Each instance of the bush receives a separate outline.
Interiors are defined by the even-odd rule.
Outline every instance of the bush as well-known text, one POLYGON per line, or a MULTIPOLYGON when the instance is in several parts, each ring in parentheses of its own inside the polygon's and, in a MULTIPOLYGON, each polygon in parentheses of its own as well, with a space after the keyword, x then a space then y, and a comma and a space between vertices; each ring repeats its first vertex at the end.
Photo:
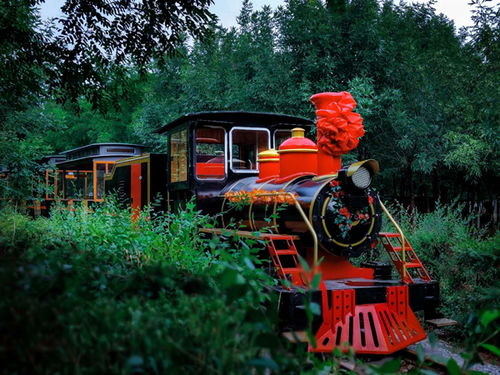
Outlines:
POLYGON ((462 207, 457 204, 446 206, 438 203, 436 210, 431 213, 424 213, 414 212, 410 215, 402 207, 397 206, 391 210, 396 212, 397 222, 401 224, 403 230, 420 259, 432 277, 440 280, 442 306, 441 311, 447 317, 457 320, 461 323, 465 323, 467 317, 471 312, 486 308, 491 308, 499 305, 500 301, 499 269, 500 251, 500 236, 497 232, 493 237, 486 237, 472 225, 474 218, 461 217, 462 207))
MULTIPOLYGON (((277 296, 263 292, 263 286, 274 283, 258 265, 264 262, 256 257, 261 244, 254 240, 222 242, 219 237, 200 239, 198 226, 211 226, 211 219, 197 213, 192 203, 177 215, 144 213, 135 221, 130 221, 130 213, 119 209, 111 202, 93 208, 92 213, 80 206, 73 211, 57 208, 49 218, 30 219, 8 208, 0 210, 0 295, 0 373, 76 373, 83 374, 106 373, 201 373, 205 374, 276 373, 303 373, 307 366, 312 374, 330 367, 338 369, 335 358, 326 363, 307 355, 305 347, 298 347, 295 354, 277 332, 277 296)), ((463 322, 467 313, 483 307, 498 306, 498 236, 484 239, 456 214, 457 208, 440 207, 434 213, 409 216, 403 209, 397 214, 412 244, 433 276, 441 279, 444 314, 463 322)))
POLYGON ((130 213, 117 209, 112 203, 93 207, 93 213, 79 206, 73 211, 56 209, 49 218, 29 219, 9 209, 0 211, 0 238, 3 255, 0 265, 0 353, 1 373, 193 373, 237 374, 269 370, 299 372, 301 356, 289 356, 286 343, 276 334, 276 296, 261 292, 264 284, 271 282, 264 272, 254 267, 257 262, 255 242, 250 242, 236 251, 216 240, 201 240, 198 234, 198 225, 209 225, 209 219, 196 212, 192 204, 177 215, 166 214, 150 215, 144 213, 135 222, 131 222, 130 213))

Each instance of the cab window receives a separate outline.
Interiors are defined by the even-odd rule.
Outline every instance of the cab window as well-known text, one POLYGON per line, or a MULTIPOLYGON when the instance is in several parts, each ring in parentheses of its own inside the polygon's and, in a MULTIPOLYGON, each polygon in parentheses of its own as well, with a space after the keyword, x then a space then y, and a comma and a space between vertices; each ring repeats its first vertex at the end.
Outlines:
POLYGON ((225 153, 226 155, 225 134, 225 130, 219 127, 201 126, 195 129, 196 148, 195 155, 196 176, 198 179, 209 180, 221 180, 225 178, 226 172, 225 153))
POLYGON ((236 172, 258 171, 257 161, 258 153, 270 148, 270 135, 268 129, 256 128, 251 128, 247 129, 243 128, 233 128, 230 133, 231 144, 230 161, 231 169, 236 172))
POLYGON ((64 186, 65 194, 65 199, 93 199, 93 171, 72 170, 70 171, 65 171, 64 176, 65 182, 64 186))
POLYGON ((53 200, 56 195, 56 188, 57 184, 56 183, 57 175, 55 171, 48 168, 45 172, 46 176, 45 195, 45 199, 49 200, 53 200))
POLYGON ((274 132, 274 148, 277 149, 278 149, 282 142, 291 137, 292 133, 290 129, 279 129, 274 132))
POLYGON ((187 129, 183 129, 176 132, 173 132, 170 136, 170 182, 174 183, 187 181, 188 158, 187 153, 188 133, 187 129))

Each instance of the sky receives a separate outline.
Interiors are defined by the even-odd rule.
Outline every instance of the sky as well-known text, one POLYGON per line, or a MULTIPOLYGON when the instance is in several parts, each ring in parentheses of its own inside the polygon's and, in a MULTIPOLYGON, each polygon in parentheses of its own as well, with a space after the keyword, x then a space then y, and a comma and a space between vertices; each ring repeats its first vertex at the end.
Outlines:
MULTIPOLYGON (((456 26, 459 28, 463 26, 469 26, 472 24, 471 17, 471 8, 468 4, 471 0, 438 0, 435 6, 437 13, 442 13, 454 21, 456 26)), ((228 27, 236 25, 236 18, 239 14, 241 8, 242 0, 215 0, 215 4, 210 8, 219 18, 223 26, 228 27)), ((274 9, 280 5, 284 4, 284 0, 253 0, 254 10, 257 10, 261 8, 265 5, 269 5, 274 9)), ((427 3, 429 0, 406 0, 407 3, 427 3)))
MULTIPOLYGON (((438 13, 442 13, 454 21, 457 27, 468 26, 472 25, 471 16, 471 8, 468 4, 471 0, 437 0, 435 7, 438 13)), ((219 22, 225 27, 236 26, 236 18, 239 14, 241 8, 242 0, 216 0, 210 9, 219 17, 219 22)), ((43 18, 48 18, 60 16, 60 7, 65 0, 46 0, 41 6, 41 13, 43 18)), ((269 5, 274 9, 283 4, 285 0, 253 0, 254 9, 257 10, 261 8, 265 5, 269 5)), ((406 0, 407 3, 425 3, 429 0, 406 0)))

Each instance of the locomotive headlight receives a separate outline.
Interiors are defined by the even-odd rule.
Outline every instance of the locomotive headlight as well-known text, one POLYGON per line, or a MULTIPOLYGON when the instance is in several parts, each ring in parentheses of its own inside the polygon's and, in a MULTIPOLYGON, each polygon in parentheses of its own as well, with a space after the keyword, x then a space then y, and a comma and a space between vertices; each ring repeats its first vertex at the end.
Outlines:
POLYGON ((352 174, 351 178, 353 185, 359 189, 365 189, 370 186, 372 179, 370 171, 366 168, 364 167, 360 167, 352 174))
POLYGON ((369 160, 360 161, 344 167, 338 172, 338 179, 345 188, 350 189, 354 189, 363 190, 369 187, 372 181, 373 176, 379 171, 379 165, 377 161, 372 159, 367 159, 369 160))

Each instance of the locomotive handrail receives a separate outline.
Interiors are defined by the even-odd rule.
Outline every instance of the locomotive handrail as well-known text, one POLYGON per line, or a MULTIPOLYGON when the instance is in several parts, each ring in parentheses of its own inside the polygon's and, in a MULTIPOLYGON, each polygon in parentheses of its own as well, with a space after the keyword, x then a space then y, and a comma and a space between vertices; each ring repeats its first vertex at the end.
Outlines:
POLYGON ((379 201, 380 205, 383 211, 387 216, 395 228, 398 232, 401 238, 402 248, 401 246, 402 258, 402 276, 403 282, 406 278, 406 274, 407 272, 406 265, 406 238, 402 230, 395 220, 380 199, 379 201))
POLYGON ((335 174, 331 174, 323 175, 316 176, 311 179, 313 182, 322 181, 327 179, 334 178, 338 177, 338 175, 336 172, 335 174))
POLYGON ((308 219, 299 203, 296 198, 295 195, 290 192, 278 192, 274 193, 260 193, 256 194, 257 197, 272 196, 281 196, 285 195, 292 198, 296 207, 309 230, 313 238, 313 267, 316 267, 318 262, 318 240, 317 235, 312 225, 308 219))

